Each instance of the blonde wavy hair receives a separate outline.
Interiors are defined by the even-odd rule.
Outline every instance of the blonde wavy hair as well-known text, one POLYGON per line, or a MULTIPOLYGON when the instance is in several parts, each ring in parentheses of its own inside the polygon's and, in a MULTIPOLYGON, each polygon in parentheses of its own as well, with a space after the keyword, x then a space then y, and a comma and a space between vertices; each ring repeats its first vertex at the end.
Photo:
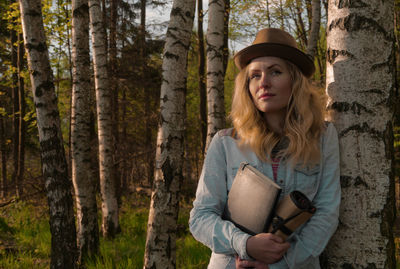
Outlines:
POLYGON ((285 60, 287 66, 292 80, 292 93, 288 103, 286 116, 284 124, 283 135, 275 133, 270 129, 262 114, 255 106, 250 93, 249 86, 249 71, 248 65, 240 71, 235 80, 235 86, 230 117, 234 127, 240 140, 240 145, 248 145, 262 161, 270 162, 272 150, 279 142, 284 135, 288 140, 288 146, 278 152, 278 157, 287 157, 292 164, 311 165, 319 164, 320 156, 320 137, 325 127, 324 119, 325 115, 325 111, 326 97, 316 89, 294 64, 285 60))

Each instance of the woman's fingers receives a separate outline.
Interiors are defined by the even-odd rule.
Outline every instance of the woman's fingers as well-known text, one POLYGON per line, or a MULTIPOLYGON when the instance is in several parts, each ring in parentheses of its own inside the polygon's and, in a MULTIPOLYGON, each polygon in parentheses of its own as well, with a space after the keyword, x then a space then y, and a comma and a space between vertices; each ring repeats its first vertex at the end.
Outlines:
POLYGON ((256 260, 261 261, 267 264, 271 264, 276 262, 280 260, 284 254, 289 248, 290 244, 286 242, 280 237, 270 233, 261 233, 263 234, 258 234, 249 238, 247 242, 246 249, 247 247, 247 253, 256 260))
POLYGON ((241 269, 245 268, 250 269, 248 268, 261 269, 269 269, 268 265, 264 263, 257 261, 246 260, 240 259, 237 255, 236 257, 236 269, 241 269))

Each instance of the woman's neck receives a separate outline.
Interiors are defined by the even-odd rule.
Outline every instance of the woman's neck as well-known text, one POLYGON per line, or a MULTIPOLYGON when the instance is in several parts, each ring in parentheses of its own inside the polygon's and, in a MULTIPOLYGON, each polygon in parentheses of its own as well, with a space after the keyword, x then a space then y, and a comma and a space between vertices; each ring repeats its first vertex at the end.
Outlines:
POLYGON ((283 134, 284 122, 285 124, 286 111, 281 111, 283 112, 271 113, 264 113, 264 118, 266 121, 269 128, 270 129, 274 132, 281 135, 283 134))

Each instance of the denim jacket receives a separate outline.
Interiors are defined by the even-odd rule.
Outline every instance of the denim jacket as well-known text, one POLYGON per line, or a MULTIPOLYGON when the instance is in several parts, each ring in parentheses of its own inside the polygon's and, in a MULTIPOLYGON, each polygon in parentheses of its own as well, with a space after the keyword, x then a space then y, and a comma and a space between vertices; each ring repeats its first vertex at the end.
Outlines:
MULTIPOLYGON (((233 129, 226 129, 218 132, 214 137, 209 147, 198 185, 195 200, 190 214, 189 225, 192 235, 199 241, 210 248, 212 252, 208 268, 213 269, 235 268, 235 254, 244 259, 251 259, 246 252, 246 242, 250 235, 240 230, 232 223, 221 218, 227 199, 228 194, 237 171, 241 162, 247 162, 272 179, 273 173, 271 164, 261 161, 251 149, 239 148, 236 140, 231 135, 233 129)), ((329 123, 321 138, 321 160, 319 164, 310 168, 297 165, 291 165, 281 160, 277 174, 277 182, 282 189, 280 199, 294 190, 298 190, 306 194, 316 207, 316 212, 311 219, 293 232, 289 238, 290 248, 279 262, 269 265, 270 269, 286 268, 295 269, 305 268, 310 269, 320 269, 319 256, 326 246, 330 238, 337 228, 341 195, 339 176, 339 149, 337 132, 332 123, 329 123)))

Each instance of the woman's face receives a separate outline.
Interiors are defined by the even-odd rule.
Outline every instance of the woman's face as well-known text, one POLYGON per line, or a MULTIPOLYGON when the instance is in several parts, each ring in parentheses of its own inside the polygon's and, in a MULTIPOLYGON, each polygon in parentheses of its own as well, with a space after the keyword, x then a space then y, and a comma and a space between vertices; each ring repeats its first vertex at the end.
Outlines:
POLYGON ((257 58, 251 61, 248 68, 249 89, 254 103, 258 110, 267 114, 271 114, 275 113, 285 115, 287 106, 292 92, 292 83, 290 74, 287 65, 283 59, 267 56, 257 58))

